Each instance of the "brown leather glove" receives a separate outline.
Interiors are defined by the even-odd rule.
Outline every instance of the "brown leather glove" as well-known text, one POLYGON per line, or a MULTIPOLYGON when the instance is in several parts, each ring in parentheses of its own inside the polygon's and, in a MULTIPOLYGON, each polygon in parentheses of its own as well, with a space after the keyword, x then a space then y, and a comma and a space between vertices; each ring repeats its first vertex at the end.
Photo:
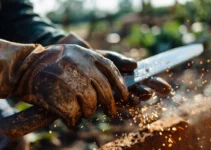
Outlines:
POLYGON ((122 101, 128 101, 128 91, 118 70, 112 62, 95 52, 75 45, 55 45, 44 48, 40 45, 24 45, 1 40, 0 42, 1 46, 0 51, 1 55, 0 64, 0 76, 3 77, 0 81, 0 94, 2 99, 11 94, 18 99, 32 104, 36 104, 44 108, 53 112, 62 118, 66 124, 70 126, 75 124, 80 117, 88 118, 95 112, 98 105, 101 105, 105 113, 110 116, 114 116, 116 113, 116 109, 115 102, 112 91, 113 91, 119 96, 122 101))
MULTIPOLYGON (((145 101, 150 99, 154 94, 155 93, 162 96, 167 96, 171 91, 171 87, 166 81, 161 78, 157 77, 153 77, 149 79, 148 79, 141 84, 141 83, 129 89, 130 93, 129 100, 130 105, 135 106, 140 104, 140 101, 145 101)), ((133 72, 135 68, 136 70, 137 65, 136 61, 130 58, 128 58, 116 52, 109 51, 105 50, 94 50, 98 53, 112 61, 119 70, 121 73, 128 72, 126 73, 133 72)), ((92 49, 90 45, 84 40, 78 36, 74 33, 71 32, 68 36, 64 37, 58 41, 58 43, 63 44, 76 44, 86 48, 92 49)), ((116 99, 120 99, 117 96, 116 99)))

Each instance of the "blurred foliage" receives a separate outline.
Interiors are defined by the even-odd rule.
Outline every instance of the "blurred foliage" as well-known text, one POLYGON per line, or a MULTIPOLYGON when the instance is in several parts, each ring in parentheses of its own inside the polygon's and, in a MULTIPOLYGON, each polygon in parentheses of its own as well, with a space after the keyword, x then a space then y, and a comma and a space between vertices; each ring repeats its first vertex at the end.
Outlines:
POLYGON ((210 33, 209 28, 211 12, 211 0, 197 0, 189 1, 185 4, 181 4, 175 1, 175 5, 168 7, 159 7, 153 8, 150 0, 146 1, 142 1, 142 6, 138 12, 133 10, 133 4, 131 0, 118 0, 118 10, 111 12, 97 9, 96 4, 96 0, 91 0, 92 4, 92 9, 87 9, 85 6, 86 1, 78 0, 62 1, 58 10, 49 13, 48 16, 53 22, 68 26, 76 23, 76 28, 80 24, 89 23, 90 25, 86 29, 82 29, 88 31, 87 36, 84 37, 96 48, 107 49, 115 49, 119 51, 123 48, 129 49, 134 48, 145 48, 148 54, 155 54, 184 44, 188 44, 196 42, 201 42, 209 46, 210 33), (110 33, 115 33, 119 35, 121 39, 118 46, 108 42, 106 40, 110 33), (197 33, 191 29, 195 21, 206 25, 203 26, 203 31, 197 31, 197 33))
POLYGON ((175 9, 173 14, 172 15, 173 19, 179 21, 181 23, 185 22, 189 17, 190 19, 190 15, 189 12, 192 12, 188 9, 187 8, 187 7, 190 8, 190 5, 185 6, 180 4, 176 4, 174 8, 175 9))
POLYGON ((142 46, 145 47, 149 47, 156 43, 156 38, 151 31, 148 30, 150 29, 145 29, 149 27, 140 27, 140 25, 135 25, 137 24, 133 25, 132 25, 130 33, 126 39, 125 40, 127 43, 133 47, 138 47, 142 46))
POLYGON ((132 1, 130 0, 119 0, 119 12, 122 13, 127 13, 132 12, 132 1))
POLYGON ((130 34, 125 38, 125 42, 126 42, 132 47, 143 47, 149 50, 149 53, 156 54, 154 53, 159 53, 168 49, 178 46, 182 44, 181 38, 181 34, 179 32, 180 23, 176 21, 171 21, 165 24, 160 27, 155 26, 151 28, 150 27, 146 25, 142 25, 142 26, 136 24, 131 26, 130 34))
POLYGON ((209 0, 194 0, 194 4, 196 12, 197 18, 198 16, 199 21, 206 21, 204 22, 208 21, 210 24, 211 18, 210 19, 211 14, 211 8, 210 10, 211 6, 211 1, 209 0))
POLYGON ((31 105, 23 102, 20 102, 16 104, 15 107, 18 111, 22 111, 30 107, 31 107, 31 105))
POLYGON ((180 24, 178 22, 174 21, 170 22, 169 22, 165 24, 162 26, 163 32, 165 34, 167 34, 175 39, 178 39, 179 37, 178 31, 180 24))

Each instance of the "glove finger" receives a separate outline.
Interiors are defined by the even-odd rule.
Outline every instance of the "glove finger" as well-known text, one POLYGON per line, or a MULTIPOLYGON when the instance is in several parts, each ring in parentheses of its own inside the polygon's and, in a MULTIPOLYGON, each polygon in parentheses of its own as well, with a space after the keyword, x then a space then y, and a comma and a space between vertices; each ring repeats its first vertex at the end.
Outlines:
POLYGON ((137 96, 133 94, 130 94, 128 100, 128 107, 136 107, 140 105, 141 99, 137 96))
POLYGON ((104 56, 105 57, 112 61, 119 70, 121 72, 130 72, 135 71, 133 70, 137 68, 137 64, 136 61, 131 58, 128 58, 123 55, 120 54, 116 52, 107 51, 99 50, 96 52, 98 52, 104 56))
POLYGON ((103 74, 107 79, 109 82, 114 93, 120 97, 120 101, 127 101, 129 95, 128 90, 124 82, 122 77, 119 72, 119 71, 113 63, 107 59, 103 58, 105 59, 98 59, 95 63, 95 64, 97 67, 103 74))
POLYGON ((85 92, 77 94, 77 98, 79 103, 80 104, 82 113, 84 118, 87 119, 93 115, 96 111, 97 107, 97 97, 96 93, 92 87, 90 86, 85 90, 83 91, 85 92))
POLYGON ((161 96, 165 96, 169 95, 172 89, 171 87, 166 81, 159 77, 152 77, 148 79, 143 82, 144 84, 145 85, 149 87, 156 92, 156 94, 160 95, 161 96))
POLYGON ((97 94, 97 98, 99 103, 97 104, 101 105, 103 110, 105 114, 111 117, 114 117, 116 114, 116 109, 115 102, 110 85, 108 83, 105 79, 99 79, 101 80, 94 78, 96 79, 91 79, 91 83, 97 94))
MULTIPOLYGON (((129 106, 129 108, 132 107, 136 107, 140 105, 141 101, 146 101, 150 99, 154 94, 153 90, 148 87, 147 87, 143 85, 138 85, 134 86, 129 89, 130 93, 128 100, 128 102, 126 103, 118 103, 118 107, 124 107, 128 108, 129 106)), ((115 97, 116 99, 116 96, 115 97)))
POLYGON ((142 101, 146 101, 150 99, 154 94, 153 90, 150 88, 146 86, 142 85, 138 85, 136 86, 131 88, 130 91, 131 93, 137 97, 140 97, 138 98, 142 101))

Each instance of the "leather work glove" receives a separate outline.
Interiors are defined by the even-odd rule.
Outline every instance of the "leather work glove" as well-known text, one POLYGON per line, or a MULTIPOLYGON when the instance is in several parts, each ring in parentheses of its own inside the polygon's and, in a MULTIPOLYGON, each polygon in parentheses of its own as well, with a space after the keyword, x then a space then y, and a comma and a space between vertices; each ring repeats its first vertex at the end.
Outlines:
POLYGON ((52 112, 62 118, 67 125, 70 126, 74 125, 82 117, 87 118, 94 114, 99 103, 101 106, 105 113, 110 116, 115 116, 116 110, 115 102, 112 91, 114 91, 122 101, 127 101, 129 93, 118 70, 112 62, 94 51, 86 49, 76 45, 55 45, 47 47, 42 47, 41 45, 29 44, 19 44, 1 40, 0 41, 0 97, 5 98, 10 95, 17 99, 33 104, 38 105, 52 112))
MULTIPOLYGON (((129 100, 130 106, 135 106, 139 105, 141 101, 145 101, 150 99, 155 93, 161 96, 167 96, 171 91, 171 87, 166 81, 159 77, 152 77, 152 78, 145 80, 141 85, 141 83, 129 89, 130 93, 129 100)), ((128 73, 132 72, 137 68, 137 64, 136 61, 130 58, 124 56, 116 52, 109 51, 105 50, 93 50, 112 61, 121 73, 128 73)), ((60 44, 76 44, 89 49, 92 49, 88 42, 87 42, 78 36, 74 33, 71 32, 68 36, 64 37, 57 42, 60 44)), ((116 99, 120 99, 117 96, 116 99)))

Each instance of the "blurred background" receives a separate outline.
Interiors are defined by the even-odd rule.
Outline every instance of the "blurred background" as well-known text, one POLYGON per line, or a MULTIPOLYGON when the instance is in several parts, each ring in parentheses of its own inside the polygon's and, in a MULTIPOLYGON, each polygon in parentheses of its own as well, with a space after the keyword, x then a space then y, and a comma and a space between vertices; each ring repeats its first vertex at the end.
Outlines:
MULTIPOLYGON (((211 96, 211 72, 210 74, 211 63, 211 1, 209 0, 111 0, 31 0, 34 5, 34 11, 44 17, 48 18, 60 28, 64 29, 67 32, 73 31, 89 42, 94 49, 101 49, 117 51, 129 57, 139 60, 179 46, 195 43, 204 43, 205 51, 201 56, 175 69, 166 72, 160 75, 170 82, 174 90, 168 98, 154 96, 149 102, 141 104, 140 109, 127 111, 123 110, 119 110, 118 119, 112 120, 108 118, 100 111, 87 121, 84 120, 82 123, 73 129, 68 130, 60 121, 56 121, 54 124, 39 131, 25 136, 30 142, 32 150, 55 150, 60 149, 65 150, 74 149, 79 150, 97 149, 101 145, 113 140, 125 133, 135 131, 151 122, 160 118, 163 112, 170 111, 169 106, 173 109, 178 106, 183 102, 189 100, 202 100, 207 97, 211 96)), ((28 106, 22 102, 15 105, 19 110, 23 110, 28 106)))
POLYGON ((34 4, 34 10, 41 15, 46 17, 59 26, 68 32, 73 31, 80 35, 83 38, 90 42, 93 48, 98 49, 108 49, 118 51, 137 59, 165 51, 171 48, 187 44, 198 42, 206 44, 209 48, 210 31, 211 17, 209 17, 211 12, 210 7, 211 1, 207 0, 167 0, 163 1, 151 0, 108 0, 104 1, 100 0, 51 0, 50 2, 47 0, 31 0, 34 4))

